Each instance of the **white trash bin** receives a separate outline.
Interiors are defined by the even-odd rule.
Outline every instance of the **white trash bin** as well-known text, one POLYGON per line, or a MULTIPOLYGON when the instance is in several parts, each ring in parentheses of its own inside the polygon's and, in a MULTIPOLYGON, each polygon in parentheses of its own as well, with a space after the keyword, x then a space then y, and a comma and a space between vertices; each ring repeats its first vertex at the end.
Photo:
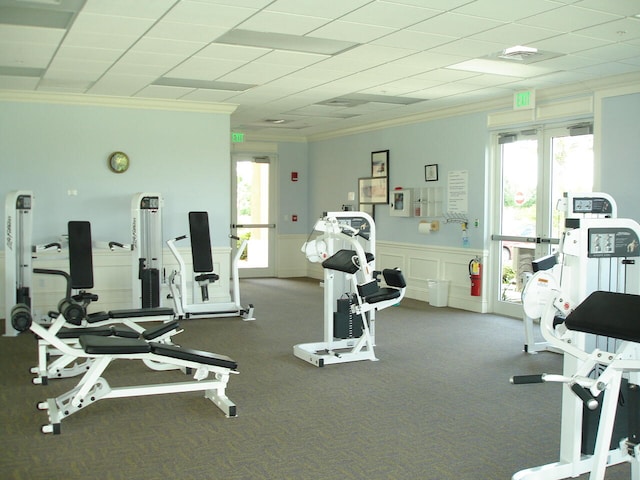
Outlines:
POLYGON ((449 284, 449 280, 433 280, 429 279, 428 283, 429 301, 430 305, 437 307, 446 307, 448 304, 449 284))

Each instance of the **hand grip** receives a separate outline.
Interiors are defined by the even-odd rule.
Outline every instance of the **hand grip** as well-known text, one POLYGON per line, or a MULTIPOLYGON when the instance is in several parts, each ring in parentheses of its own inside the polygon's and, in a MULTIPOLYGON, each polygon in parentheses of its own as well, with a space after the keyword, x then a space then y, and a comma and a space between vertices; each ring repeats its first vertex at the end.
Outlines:
POLYGON ((539 374, 535 375, 522 375, 514 376, 509 379, 512 384, 521 384, 540 383, 544 382, 543 374, 539 374))
POLYGON ((587 389, 576 383, 572 383, 570 386, 571 390, 580 398, 586 407, 590 410, 595 410, 598 406, 598 402, 587 389))

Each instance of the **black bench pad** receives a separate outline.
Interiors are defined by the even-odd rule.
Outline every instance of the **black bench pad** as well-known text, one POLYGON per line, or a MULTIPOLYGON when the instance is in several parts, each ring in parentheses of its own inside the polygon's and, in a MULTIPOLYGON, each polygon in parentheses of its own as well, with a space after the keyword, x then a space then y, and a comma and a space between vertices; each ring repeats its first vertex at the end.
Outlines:
POLYGON ((142 337, 146 340, 152 340, 173 330, 177 330, 179 327, 179 323, 176 321, 170 321, 172 322, 165 323, 153 328, 147 329, 142 333, 142 337))
POLYGON ((378 303, 382 301, 388 300, 400 297, 402 291, 394 288, 381 288, 375 293, 364 298, 364 302, 371 304, 378 303))
POLYGON ((81 335, 109 336, 113 334, 111 328, 107 327, 98 327, 76 328, 72 328, 62 327, 56 335, 59 338, 64 339, 68 339, 77 338, 81 335))
POLYGON ((110 317, 108 312, 102 311, 97 312, 91 313, 87 315, 87 322, 90 323, 94 323, 104 321, 109 319, 110 317))
POLYGON ((184 348, 174 345, 169 345, 152 342, 150 344, 153 353, 164 356, 210 365, 228 368, 233 370, 237 370, 237 362, 226 356, 192 349, 184 348))
POLYGON ((159 307, 155 308, 129 309, 113 310, 109 311, 110 318, 116 319, 131 318, 135 318, 151 316, 160 316, 164 315, 173 316, 174 312, 172 308, 159 307))
POLYGON ((597 291, 592 293, 565 318, 565 324, 569 329, 599 335, 635 342, 640 342, 640 295, 635 295, 620 293, 597 291))
POLYGON ((91 354, 128 354, 149 353, 151 349, 150 345, 145 341, 141 339, 136 339, 116 337, 104 337, 93 335, 81 335, 79 338, 80 344, 86 353, 91 354))
MULTIPOLYGON (((360 260, 355 250, 351 250, 341 249, 333 255, 322 262, 323 268, 335 270, 350 274, 353 274, 359 270, 361 266, 354 264, 354 256, 356 261, 360 260)), ((365 256, 368 263, 374 260, 374 257, 371 253, 365 252, 365 256)))

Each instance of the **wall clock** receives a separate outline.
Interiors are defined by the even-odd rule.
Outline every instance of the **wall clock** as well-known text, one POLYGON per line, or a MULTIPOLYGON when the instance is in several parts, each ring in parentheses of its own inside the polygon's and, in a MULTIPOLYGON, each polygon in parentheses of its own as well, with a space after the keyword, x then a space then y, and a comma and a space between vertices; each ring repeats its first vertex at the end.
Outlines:
POLYGON ((109 167, 113 172, 118 173, 124 173, 129 168, 130 162, 128 155, 123 152, 118 151, 112 153, 109 157, 108 163, 109 167))

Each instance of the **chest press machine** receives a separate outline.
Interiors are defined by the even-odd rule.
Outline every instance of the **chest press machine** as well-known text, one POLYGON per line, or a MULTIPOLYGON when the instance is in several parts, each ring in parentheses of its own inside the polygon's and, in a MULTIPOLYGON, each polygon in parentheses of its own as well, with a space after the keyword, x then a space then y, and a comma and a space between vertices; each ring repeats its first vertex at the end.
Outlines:
POLYGON ((583 218, 572 221, 563 241, 559 281, 549 281, 542 275, 534 274, 531 287, 536 293, 524 298, 524 307, 532 317, 542 312, 541 331, 549 346, 563 353, 563 375, 544 374, 512 377, 512 383, 560 382, 570 385, 562 394, 560 458, 557 462, 516 472, 512 480, 564 479, 590 472, 590 480, 603 480, 607 466, 625 462, 631 463, 631 479, 640 480, 640 326, 640 266, 637 262, 640 252, 640 226, 634 220, 613 218, 583 218), (628 419, 621 427, 622 435, 614 436, 614 427, 622 422, 616 415, 619 397, 625 391, 628 419), (587 447, 590 433, 588 429, 589 411, 597 408, 601 406, 592 452, 587 447))
POLYGON ((381 272, 375 270, 375 225, 372 217, 363 212, 330 212, 316 222, 313 230, 320 233, 315 239, 305 242, 302 249, 310 262, 323 264, 324 308, 324 341, 294 345, 295 356, 316 366, 365 360, 377 361, 374 350, 375 342, 375 317, 376 311, 398 304, 405 295, 406 285, 402 272, 396 269, 385 269, 381 272), (380 272, 388 286, 381 288, 377 282, 380 272))
MULTIPOLYGON (((238 316, 245 320, 255 320, 253 313, 255 307, 251 304, 243 308, 240 302, 239 261, 247 247, 248 243, 247 239, 243 239, 232 261, 232 301, 214 301, 210 299, 209 287, 221 278, 215 273, 212 254, 208 216, 208 212, 189 212, 189 221, 192 259, 193 283, 192 303, 189 302, 189 294, 187 288, 187 279, 190 275, 183 257, 177 248, 176 243, 189 237, 185 235, 166 241, 180 268, 169 276, 170 295, 173 301, 178 319, 194 317, 231 317, 238 316), (195 302, 199 296, 201 301, 195 302)), ((235 240, 241 240, 237 237, 230 236, 235 240)))

